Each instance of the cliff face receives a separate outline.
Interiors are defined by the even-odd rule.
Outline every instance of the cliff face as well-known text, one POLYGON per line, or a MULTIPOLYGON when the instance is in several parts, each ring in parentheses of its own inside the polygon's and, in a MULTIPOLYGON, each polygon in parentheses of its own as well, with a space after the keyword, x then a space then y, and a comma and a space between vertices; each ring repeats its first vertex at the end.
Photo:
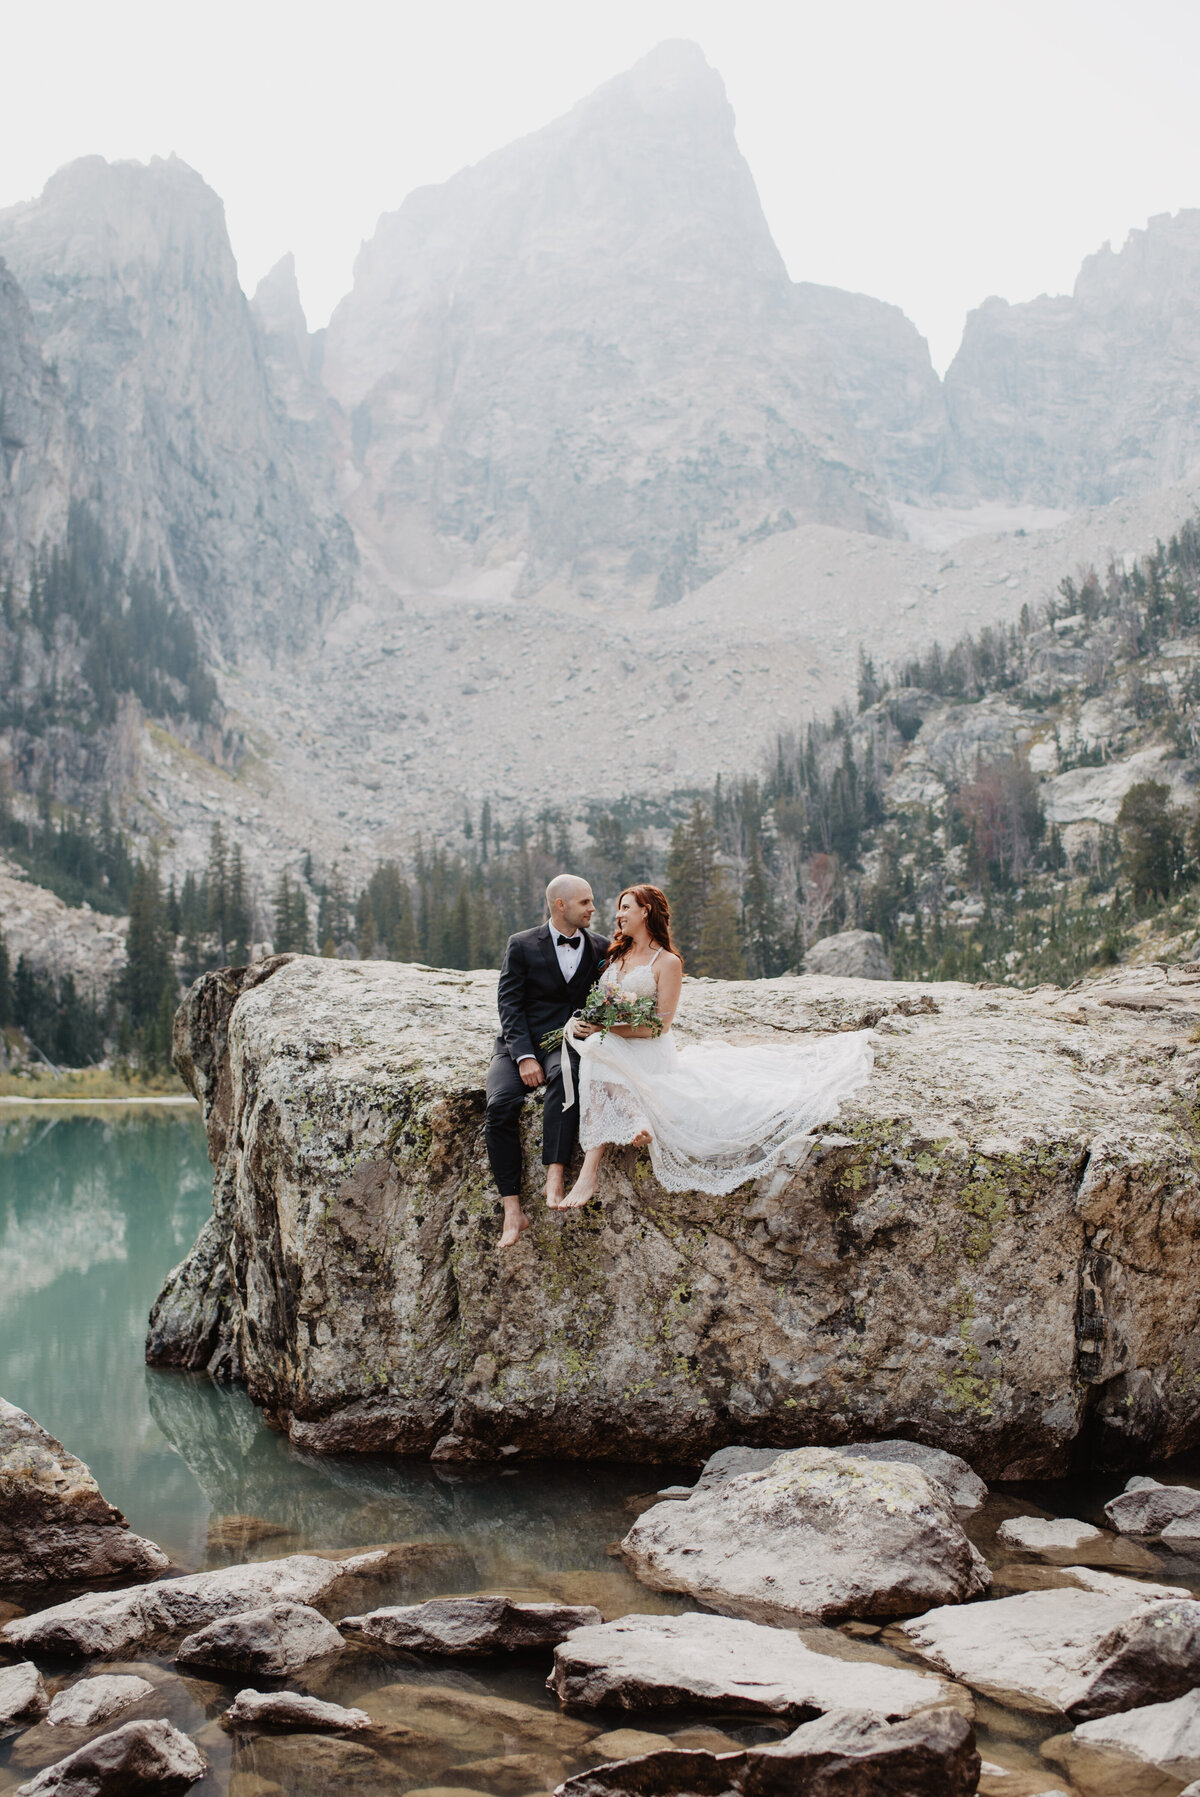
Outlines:
MULTIPOLYGON (((809 519, 885 532, 893 529, 872 459, 873 439, 844 402, 827 347, 825 317, 790 282, 767 227, 720 80, 693 44, 667 43, 553 124, 386 214, 358 260, 353 290, 333 315, 325 346, 324 379, 352 420, 353 520, 399 580, 435 585, 469 565, 523 562, 526 589, 559 580, 587 595, 616 590, 670 601, 722 565, 746 535, 809 519)), ((836 355, 864 380, 894 309, 846 296, 836 355)), ((911 383, 940 399, 924 344, 910 326, 888 338, 883 379, 890 393, 911 383)), ((888 472, 900 454, 893 441, 881 459, 888 472)))
POLYGON ((1200 210, 1156 217, 1115 253, 1108 245, 1084 262, 1071 297, 1046 297, 1016 306, 994 298, 969 315, 961 348, 946 374, 945 391, 951 429, 947 485, 985 494, 1073 507, 1105 503, 1122 495, 1151 491, 1185 477, 1200 457, 1200 210))
MULTIPOLYGON (((696 1458, 732 1441, 788 1446, 905 1434, 960 1453, 988 1478, 1060 1474, 1072 1461, 1113 1465, 1178 1451, 1199 1437, 1193 1391, 1200 1369, 1195 1102, 1199 1053, 1183 1040, 1196 1014, 1112 983, 1102 1003, 1058 993, 809 978, 685 986, 682 1032, 756 1039, 877 1024, 877 1072, 797 1175, 720 1199, 664 1193, 634 1150, 611 1157, 597 1212, 556 1218, 530 1198, 536 1224, 516 1250, 497 1255, 498 1213, 482 1150, 483 1080, 494 1024, 495 978, 384 964, 287 959, 198 981, 176 1017, 176 1062, 203 1103, 215 1173, 214 1217, 159 1299, 151 1320, 148 1359, 237 1375, 295 1443, 312 1449, 494 1457, 503 1453, 659 1460, 696 1458)), ((537 1101, 529 1101, 527 1167, 536 1172, 537 1101)))
POLYGON ((160 568, 230 651, 248 642, 272 648, 300 640, 347 596, 353 556, 348 530, 328 498, 330 471, 305 462, 270 389, 259 334, 238 280, 220 201, 195 172, 176 159, 113 164, 91 156, 59 170, 38 199, 0 212, 0 250, 24 292, 45 362, 55 367, 63 389, 75 456, 74 493, 102 514, 109 537, 143 565, 160 568))
POLYGON ((44 363, 29 305, 9 269, 0 261, 0 560, 24 575, 34 548, 44 540, 56 541, 65 530, 71 487, 71 450, 64 397, 55 374, 44 363))

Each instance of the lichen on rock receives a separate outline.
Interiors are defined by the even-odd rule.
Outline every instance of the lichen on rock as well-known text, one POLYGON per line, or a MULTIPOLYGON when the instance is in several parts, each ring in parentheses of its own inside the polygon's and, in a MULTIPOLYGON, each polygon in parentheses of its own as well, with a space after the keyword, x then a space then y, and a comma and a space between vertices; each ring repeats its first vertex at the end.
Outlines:
POLYGON ((1063 993, 811 977, 685 984, 679 1034, 777 1042, 830 1030, 877 1027, 875 1076, 819 1140, 805 1165, 721 1199, 662 1191, 643 1152, 620 1149, 606 1162, 600 1204, 578 1214, 549 1214, 537 1196, 539 1101, 526 1105, 526 1202, 535 1224, 515 1250, 497 1254, 499 1212, 483 1151, 484 1077, 495 1027, 495 974, 282 957, 240 974, 209 973, 191 989, 176 1020, 175 1060, 203 1103, 214 1167, 214 1216, 154 1307, 147 1358, 242 1378, 271 1420, 307 1449, 471 1456, 525 1455, 695 1461, 729 1443, 796 1448, 901 1436, 958 1453, 986 1478, 1055 1476, 1077 1461, 1120 1466, 1177 1452, 1200 1437, 1194 1394, 1200 1381, 1197 1081, 1200 1058, 1172 1014, 1089 1008, 1063 993))

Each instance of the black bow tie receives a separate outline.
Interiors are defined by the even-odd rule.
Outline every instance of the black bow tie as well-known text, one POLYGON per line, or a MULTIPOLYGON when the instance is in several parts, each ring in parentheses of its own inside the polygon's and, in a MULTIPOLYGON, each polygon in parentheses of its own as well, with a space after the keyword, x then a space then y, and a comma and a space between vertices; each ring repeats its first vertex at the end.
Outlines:
POLYGON ((560 934, 556 937, 557 945, 575 949, 580 947, 580 936, 566 937, 560 934))

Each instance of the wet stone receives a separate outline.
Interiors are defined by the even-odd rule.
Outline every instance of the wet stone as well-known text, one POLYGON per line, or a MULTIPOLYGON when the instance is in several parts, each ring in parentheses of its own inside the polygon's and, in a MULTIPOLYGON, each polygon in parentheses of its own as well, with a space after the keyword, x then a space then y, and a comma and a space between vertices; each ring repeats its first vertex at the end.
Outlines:
MULTIPOLYGON (((909 1669, 815 1652, 794 1633, 741 1620, 689 1613, 676 1617, 634 1615, 577 1632, 557 1648, 549 1686, 566 1705, 643 1710, 689 1704, 735 1712, 812 1716, 834 1709, 852 1708, 884 1717, 902 1717, 952 1699, 948 1685, 909 1669)), ((833 1635, 839 1651, 849 1645, 833 1635)))
POLYGON ((1056 1737, 1042 1746, 1045 1757, 1063 1769, 1073 1783, 1086 1793, 1111 1793, 1120 1797, 1156 1797, 1166 1779, 1185 1783, 1200 1776, 1200 1688, 1171 1701, 1152 1704, 1083 1723, 1069 1734, 1056 1737))
POLYGON ((141 1793, 167 1795, 184 1791, 204 1776, 205 1762, 197 1746, 170 1723, 159 1720, 132 1721, 97 1737, 20 1786, 16 1797, 117 1797, 137 1797, 141 1793))
POLYGON ((154 1685, 139 1676, 102 1674, 81 1680, 56 1694, 50 1706, 46 1722, 49 1727, 89 1728, 108 1721, 135 1704, 154 1695, 154 1685))
POLYGON ((344 1617, 341 1627, 370 1641, 409 1652, 452 1656, 553 1648, 575 1629, 600 1623, 601 1612, 592 1606, 515 1603, 502 1595, 433 1600, 420 1605, 386 1607, 362 1616, 344 1617))
POLYGON ((1083 1546, 1099 1542, 1105 1538, 1102 1531, 1084 1522, 1071 1518, 1044 1518, 1033 1516, 1021 1516, 1004 1520, 997 1532, 997 1539, 1004 1545, 1035 1553, 1050 1552, 1070 1553, 1083 1546))
POLYGON ((371 1718, 362 1709, 348 1708, 305 1694, 287 1691, 266 1693, 244 1688, 225 1712, 224 1720, 229 1727, 240 1734, 270 1729, 304 1731, 353 1733, 371 1728, 371 1718))
POLYGON ((25 1661, 13 1665, 0 1667, 0 1729, 5 1729, 11 1724, 33 1721, 44 1715, 49 1707, 49 1700, 41 1673, 32 1662, 25 1661))
POLYGON ((315 1609, 297 1603, 278 1603, 217 1620, 185 1638, 174 1656, 180 1666, 218 1667, 238 1673, 282 1678, 293 1674, 312 1662, 343 1651, 345 1644, 339 1630, 315 1609))
POLYGON ((1124 1491, 1105 1505, 1105 1513, 1114 1529, 1121 1533, 1136 1536, 1158 1536, 1168 1526, 1185 1520, 1194 1521, 1200 1534, 1200 1492, 1189 1487, 1164 1485, 1145 1478, 1128 1481, 1124 1491))

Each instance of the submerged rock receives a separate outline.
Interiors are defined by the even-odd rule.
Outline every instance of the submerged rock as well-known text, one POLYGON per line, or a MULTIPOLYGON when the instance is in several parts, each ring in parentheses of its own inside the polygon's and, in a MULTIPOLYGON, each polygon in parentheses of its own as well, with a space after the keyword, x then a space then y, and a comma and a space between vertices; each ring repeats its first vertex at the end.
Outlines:
POLYGON ((444 1598, 410 1606, 394 1606, 342 1619, 341 1628, 382 1644, 407 1651, 451 1656, 554 1647, 575 1629, 601 1623, 601 1613, 596 1607, 547 1603, 515 1603, 503 1596, 444 1598))
POLYGON ((614 1622, 578 1630, 556 1649, 548 1687, 565 1703, 583 1707, 618 1707, 635 1711, 687 1704, 732 1711, 802 1716, 850 1708, 894 1719, 952 1701, 953 1692, 940 1678, 867 1660, 851 1660, 814 1651, 794 1633, 741 1620, 687 1613, 678 1617, 627 1615, 614 1622))
POLYGON ((36 1721, 48 1712, 49 1700, 40 1670, 31 1662, 25 1661, 13 1665, 0 1667, 0 1730, 11 1724, 36 1721))
POLYGON ((194 1743, 167 1721, 134 1721, 94 1739, 18 1788, 17 1797, 118 1797, 138 1797, 139 1793, 168 1795, 185 1790, 205 1775, 205 1761, 194 1743))
POLYGON ((1200 1602, 1189 1599, 1140 1599, 1121 1593, 1062 1589, 1028 1592, 983 1603, 939 1609, 899 1626, 911 1649, 928 1663, 1001 1703, 1045 1713, 1061 1712, 1079 1721, 1131 1709, 1154 1700, 1176 1696, 1200 1682, 1200 1602))
POLYGON ((48 1654, 72 1657, 117 1654, 160 1636, 203 1627, 217 1619, 278 1602, 310 1604, 336 1590, 345 1581, 374 1573, 386 1556, 367 1553, 337 1563, 310 1554, 236 1566, 129 1589, 90 1594, 11 1621, 0 1630, 0 1641, 8 1645, 48 1654))
MULTIPOLYGON (((1173 1013, 1094 1006, 1081 1024, 1073 995, 812 977, 685 984, 680 1035, 785 1041, 873 1023, 880 1033, 874 1074, 798 1170, 723 1199, 663 1191, 633 1148, 608 1157, 595 1210, 557 1215, 533 1202, 533 1228, 497 1271, 498 1208, 483 1149, 484 1078, 495 1030, 495 975, 299 957, 239 975, 207 974, 190 991, 176 1019, 175 1058, 202 1102, 215 1169, 213 1217, 155 1305, 147 1348, 150 1360, 237 1375, 296 1444, 315 1451, 426 1454, 449 1435, 461 1454, 695 1461, 731 1442, 789 1447, 908 1434, 960 1455, 986 1479, 1054 1476, 1068 1468, 1087 1417, 1087 1456, 1109 1465, 1180 1452, 1200 1438, 1191 1382, 1200 1371, 1200 1189, 1176 1113, 1194 1088, 1196 1060, 1173 1013)), ((524 1128, 532 1200, 539 1107, 528 1105, 524 1128)))
POLYGON ((224 1720, 236 1732, 244 1733, 264 1729, 354 1732, 371 1728, 371 1718, 361 1709, 344 1707, 309 1695, 289 1691, 267 1692, 246 1689, 241 1691, 224 1714, 224 1720))
POLYGON ((1073 1783, 1087 1793, 1095 1790, 1133 1792, 1147 1787, 1146 1772, 1160 1773, 1162 1779, 1184 1782, 1200 1776, 1200 1689, 1194 1689, 1175 1700, 1148 1705, 1080 1724, 1068 1735, 1053 1738, 1042 1747, 1044 1756, 1065 1770, 1073 1783))
POLYGON ((110 1720, 138 1702, 154 1694, 154 1685, 139 1676, 129 1675, 101 1674, 81 1680, 56 1694, 50 1706, 46 1723, 51 1727, 90 1728, 110 1720))
POLYGON ((240 1674, 282 1678, 295 1673, 313 1661, 344 1650, 345 1644, 339 1630, 315 1609, 297 1602, 280 1602, 218 1619, 186 1637, 175 1652, 175 1662, 182 1666, 222 1668, 240 1674))
POLYGON ((985 1591, 991 1580, 983 1560, 965 1536, 943 1489, 914 1465, 850 1458, 839 1452, 817 1448, 788 1451, 764 1467, 698 1490, 685 1502, 665 1502, 641 1514, 621 1544, 627 1560, 639 1578, 656 1589, 686 1591, 715 1610, 761 1622, 784 1623, 806 1617, 906 1614, 932 1600, 957 1602, 985 1591))
POLYGON ((1193 1525, 1193 1536, 1200 1536, 1200 1491, 1187 1486, 1169 1486, 1145 1478, 1130 1481, 1122 1493, 1105 1505, 1105 1514, 1118 1532, 1136 1536, 1157 1536, 1170 1526, 1184 1523, 1193 1525))
POLYGON ((853 1712, 826 1716, 802 1725, 779 1744, 719 1755, 699 1749, 664 1749, 633 1759, 604 1764, 565 1782, 555 1797, 726 1797, 800 1797, 804 1793, 842 1797, 970 1797, 976 1789, 981 1764, 970 1723, 952 1710, 936 1710, 891 1725, 853 1712))
POLYGON ((1101 1530, 1077 1519, 1022 1516, 1005 1520, 997 1530, 997 1539, 1006 1546, 1021 1548, 1034 1553, 1071 1552, 1106 1538, 1101 1530))
POLYGON ((112 1578, 152 1578, 168 1569, 169 1559, 159 1546, 131 1532, 121 1511, 106 1501, 88 1467, 23 1411, 0 1397, 0 1585, 71 1583, 112 1578))

